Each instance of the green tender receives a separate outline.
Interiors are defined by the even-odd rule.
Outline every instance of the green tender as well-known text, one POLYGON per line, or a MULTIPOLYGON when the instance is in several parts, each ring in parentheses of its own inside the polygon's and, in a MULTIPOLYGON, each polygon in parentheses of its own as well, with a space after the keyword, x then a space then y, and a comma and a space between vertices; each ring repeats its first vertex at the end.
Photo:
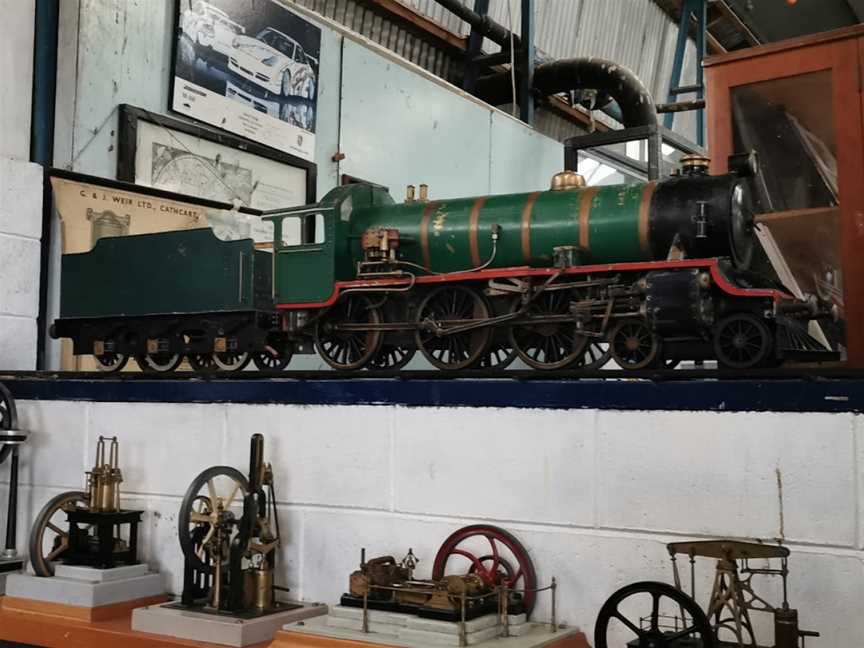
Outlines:
POLYGON ((61 318, 98 318, 168 314, 212 313, 229 311, 272 310, 271 282, 272 270, 272 254, 255 250, 253 240, 222 241, 208 228, 100 239, 90 252, 63 255, 61 267, 61 318))

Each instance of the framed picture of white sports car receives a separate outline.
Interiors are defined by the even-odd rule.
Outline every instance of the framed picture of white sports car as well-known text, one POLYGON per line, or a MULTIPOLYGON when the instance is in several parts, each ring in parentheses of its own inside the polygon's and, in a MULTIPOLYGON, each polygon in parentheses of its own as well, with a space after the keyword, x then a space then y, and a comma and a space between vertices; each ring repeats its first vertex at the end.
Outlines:
POLYGON ((319 28, 274 0, 177 0, 176 22, 170 105, 171 110, 251 140, 310 161, 314 160, 321 32, 319 28))

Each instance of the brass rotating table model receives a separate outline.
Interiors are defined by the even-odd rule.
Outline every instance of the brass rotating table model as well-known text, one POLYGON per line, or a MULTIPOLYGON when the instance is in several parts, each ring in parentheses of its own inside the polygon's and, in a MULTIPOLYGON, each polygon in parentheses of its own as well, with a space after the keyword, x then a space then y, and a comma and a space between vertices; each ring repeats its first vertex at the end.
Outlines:
POLYGON ((634 648, 769 648, 768 644, 758 642, 750 612, 773 614, 774 638, 773 648, 804 648, 807 637, 819 637, 818 633, 798 629, 798 610, 790 607, 787 598, 788 558, 790 550, 780 544, 767 544, 726 539, 677 542, 667 545, 673 565, 674 586, 659 582, 638 582, 621 588, 608 599, 600 611, 595 627, 594 648, 625 647, 634 648), (704 610, 695 601, 695 560, 698 556, 717 560, 711 595, 704 610), (781 576, 783 599, 780 606, 774 606, 755 592, 751 582, 754 576, 781 576), (690 594, 684 593, 677 565, 678 555, 688 556, 690 564, 690 594))
POLYGON ((18 428, 17 411, 14 400, 4 385, 0 384, 0 464, 4 463, 6 459, 10 457, 10 470, 5 547, 0 556, 0 574, 21 570, 23 564, 17 553, 16 546, 17 518, 17 503, 19 448, 27 439, 28 434, 18 428))
POLYGON ((119 445, 116 437, 108 438, 98 437, 95 466, 87 474, 87 491, 73 491, 61 493, 50 500, 39 513, 30 534, 30 561, 37 576, 54 576, 53 561, 60 561, 70 565, 84 565, 101 569, 137 564, 137 530, 143 511, 122 509, 120 503, 120 484, 124 480, 119 465, 119 445), (128 525, 127 538, 121 537, 121 528, 128 525), (62 529, 64 515, 69 531, 62 529), (106 460, 106 442, 110 443, 106 460))

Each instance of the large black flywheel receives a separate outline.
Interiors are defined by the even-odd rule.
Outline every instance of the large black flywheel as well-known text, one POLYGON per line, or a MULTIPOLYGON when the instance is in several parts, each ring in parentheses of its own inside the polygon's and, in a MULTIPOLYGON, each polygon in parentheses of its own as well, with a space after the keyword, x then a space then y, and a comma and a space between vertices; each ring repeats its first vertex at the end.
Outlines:
POLYGON ((715 648, 716 642, 713 630, 704 612, 690 596, 672 586, 665 583, 647 581, 630 584, 616 591, 603 605, 596 620, 594 636, 594 648, 623 648, 628 645, 643 648, 715 648))
POLYGON ((487 301, 480 293, 466 286, 442 286, 429 293, 421 303, 416 316, 418 328, 415 334, 416 343, 426 359, 437 368, 447 370, 459 370, 471 367, 480 361, 486 352, 492 337, 492 330, 488 327, 471 327, 471 324, 489 319, 491 311, 487 301))
POLYGON ((343 296, 317 323, 314 333, 316 348, 320 356, 333 368, 339 370, 359 370, 372 360, 379 351, 384 335, 382 331, 372 328, 382 323, 383 319, 380 309, 365 295, 356 293, 343 296))
MULTIPOLYGON (((511 344, 522 361, 535 369, 546 370, 564 369, 578 363, 583 357, 589 339, 580 332, 575 320, 571 318, 570 305, 572 300, 570 290, 548 290, 535 297, 522 313, 521 322, 513 325, 510 332, 511 344)), ((514 312, 522 308, 521 303, 517 301, 513 307, 514 312)))
POLYGON ((613 328, 609 335, 610 348, 612 357, 621 368, 627 370, 637 370, 652 367, 661 361, 661 340, 645 321, 633 319, 622 321, 613 328))
POLYGON ((715 355, 720 366, 724 368, 737 369, 750 369, 764 364, 768 358, 773 346, 773 337, 769 329, 762 320, 753 315, 744 313, 727 316, 716 325, 713 344, 715 355))

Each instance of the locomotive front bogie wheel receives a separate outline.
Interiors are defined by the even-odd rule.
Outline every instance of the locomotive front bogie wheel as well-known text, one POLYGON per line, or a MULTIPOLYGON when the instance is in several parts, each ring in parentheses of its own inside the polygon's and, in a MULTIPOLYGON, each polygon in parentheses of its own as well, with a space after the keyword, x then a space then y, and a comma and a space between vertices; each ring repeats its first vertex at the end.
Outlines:
POLYGON ((416 344, 425 358, 435 367, 444 370, 462 370, 473 366, 480 361, 486 352, 492 339, 492 330, 486 326, 479 326, 448 334, 449 329, 489 319, 491 311, 489 304, 482 294, 466 286, 442 286, 429 293, 420 304, 416 317, 418 328, 415 334, 416 344))
MULTIPOLYGON (((520 358, 531 367, 541 370, 553 370, 564 369, 578 363, 582 359, 589 339, 581 334, 575 321, 542 321, 532 322, 531 318, 545 318, 566 316, 570 315, 571 295, 567 290, 544 291, 525 308, 522 315, 525 319, 524 323, 514 324, 510 330, 510 342, 520 358)), ((519 300, 514 302, 512 313, 524 309, 519 300)))
POLYGON ((492 588, 503 585, 522 596, 522 603, 529 619, 536 601, 537 578, 533 563, 526 549, 517 538, 505 530, 496 526, 482 524, 466 526, 452 533, 444 542, 436 554, 432 569, 432 579, 438 581, 448 574, 448 567, 457 569, 468 567, 458 575, 477 574, 488 587, 492 588))
POLYGON ((773 347, 773 337, 767 325, 759 318, 749 313, 741 313, 731 315, 723 319, 716 325, 713 342, 714 352, 720 367, 739 370, 758 367, 766 363, 773 347))
POLYGON ((69 548, 69 534, 63 527, 66 523, 66 512, 71 510, 88 508, 88 496, 83 492, 71 491, 58 494, 45 504, 37 516, 30 533, 29 542, 29 552, 31 564, 36 575, 47 577, 54 575, 53 561, 60 560, 69 548))
POLYGON ((182 551, 190 566, 204 573, 212 573, 212 566, 206 560, 205 545, 215 533, 219 510, 231 511, 233 507, 238 522, 242 514, 242 505, 249 488, 248 481, 244 475, 234 468, 226 466, 214 466, 205 470, 196 477, 190 485, 181 503, 178 519, 178 535, 182 551))
POLYGON ((146 373, 168 373, 176 371, 181 364, 184 358, 183 354, 163 352, 165 353, 159 353, 136 355, 135 359, 141 370, 146 373))
POLYGON ((14 430, 18 429, 18 425, 17 408, 14 399, 8 389, 0 382, 0 430, 14 430))
POLYGON ((656 365, 661 360, 662 340, 651 329, 648 324, 642 321, 630 320, 625 320, 616 325, 609 335, 611 356, 622 369, 629 370, 636 370, 648 368, 656 365))
POLYGON ((94 355, 94 357, 96 364, 98 370, 106 373, 119 372, 125 367, 129 359, 128 354, 114 353, 103 353, 105 354, 94 355))
POLYGON ((289 342, 278 346, 269 345, 262 351, 255 352, 252 357, 255 367, 260 371, 282 371, 288 366, 293 356, 294 349, 293 344, 289 342))
POLYGON ((361 369, 375 357, 381 346, 384 336, 382 332, 373 328, 382 323, 383 318, 380 308, 375 305, 368 296, 360 294, 350 294, 343 297, 317 322, 314 333, 315 345, 319 355, 334 369, 348 371, 361 369))
POLYGON ((629 584, 615 592, 602 606, 595 624, 594 639, 594 648, 623 648, 630 645, 655 648, 715 648, 716 642, 713 630, 704 612, 690 596, 666 583, 646 581, 629 584))

